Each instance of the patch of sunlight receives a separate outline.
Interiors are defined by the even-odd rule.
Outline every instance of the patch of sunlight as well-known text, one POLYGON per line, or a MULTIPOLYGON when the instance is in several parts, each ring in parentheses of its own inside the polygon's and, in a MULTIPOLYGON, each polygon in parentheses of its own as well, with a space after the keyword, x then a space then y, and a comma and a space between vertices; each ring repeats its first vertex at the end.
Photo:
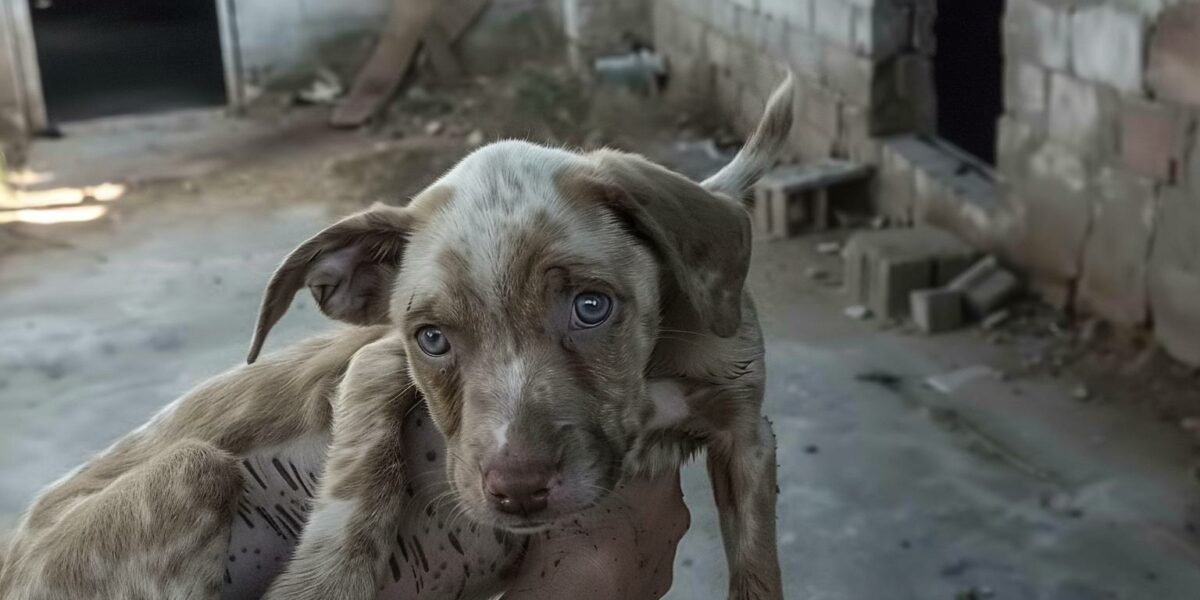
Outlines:
POLYGON ((7 194, 0 194, 0 209, 23 209, 73 205, 80 204, 89 199, 105 202, 115 201, 124 195, 127 189, 126 185, 113 183, 104 183, 99 185, 79 188, 58 188, 46 190, 27 191, 19 190, 13 191, 7 194))
POLYGON ((54 173, 50 172, 40 172, 27 169, 23 169, 10 172, 7 176, 8 183, 15 186, 29 186, 44 183, 54 178, 54 173))
POLYGON ((34 208, 0 212, 0 224, 13 223, 26 223, 44 225, 48 225, 60 223, 74 223, 90 221, 100 218, 107 213, 109 207, 98 205, 78 206, 42 209, 34 208))
POLYGON ((57 188, 48 190, 32 191, 25 191, 17 190, 11 193, 4 203, 0 204, 0 208, 11 209, 36 208, 76 204, 82 203, 85 198, 84 190, 77 188, 57 188))
POLYGON ((104 183, 91 187, 85 188, 85 194, 89 197, 102 202, 108 202, 117 200, 125 194, 127 190, 127 186, 123 184, 111 183, 104 183))

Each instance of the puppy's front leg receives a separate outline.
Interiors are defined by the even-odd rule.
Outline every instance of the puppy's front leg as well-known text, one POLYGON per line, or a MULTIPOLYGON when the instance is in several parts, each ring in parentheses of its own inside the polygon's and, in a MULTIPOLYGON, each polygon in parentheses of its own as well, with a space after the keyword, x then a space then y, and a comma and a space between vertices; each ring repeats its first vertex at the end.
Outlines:
POLYGON ((729 599, 734 600, 781 600, 783 596, 776 541, 776 448, 773 430, 764 416, 734 426, 722 441, 709 446, 707 460, 730 570, 730 584, 729 599))
POLYGON ((419 400, 409 378, 402 343, 393 335, 366 346, 355 355, 341 383, 333 407, 333 439, 318 497, 292 560, 265 597, 270 600, 314 600, 330 598, 365 600, 374 599, 386 560, 386 549, 398 526, 406 494, 401 438, 403 417, 419 400))

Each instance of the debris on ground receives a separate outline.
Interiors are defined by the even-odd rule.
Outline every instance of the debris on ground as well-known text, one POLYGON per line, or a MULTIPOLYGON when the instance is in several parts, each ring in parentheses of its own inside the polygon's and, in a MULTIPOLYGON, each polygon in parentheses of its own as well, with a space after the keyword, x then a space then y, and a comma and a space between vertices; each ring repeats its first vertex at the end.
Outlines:
POLYGON ((312 82, 305 88, 295 93, 295 100, 301 104, 331 104, 343 94, 345 90, 340 77, 334 72, 327 68, 319 68, 312 82))
POLYGON ((919 330, 926 334, 934 334, 954 330, 962 326, 964 319, 964 298, 961 292, 948 288, 936 288, 913 291, 910 298, 912 320, 919 330))
POLYGON ((965 298, 967 306, 975 316, 982 317, 998 310, 1018 293, 1021 287, 1019 279, 1010 271, 1004 268, 995 256, 989 256, 979 261, 949 283, 949 288, 962 292, 965 298))
POLYGON ((806 269, 806 276, 810 279, 816 281, 827 281, 830 275, 829 271, 821 267, 815 266, 811 266, 806 269))
POLYGON ((465 139, 466 144, 470 147, 477 147, 482 145, 485 140, 485 133, 480 129, 474 129, 465 139))
POLYGON ((889 388, 894 388, 899 386, 903 380, 901 376, 891 372, 880 370, 870 370, 856 375, 855 378, 858 381, 880 385, 889 388))
POLYGON ((1075 387, 1072 391, 1072 397, 1080 402, 1089 400, 1090 396, 1090 392, 1086 385, 1080 384, 1075 387))
POLYGON ((945 394, 951 394, 964 386, 984 378, 999 378, 999 372, 991 367, 983 365, 973 365, 926 378, 925 382, 928 387, 945 394))
POLYGON ((434 120, 427 123, 424 128, 425 134, 432 136, 439 135, 444 129, 444 123, 438 120, 434 120))
POLYGON ((853 305, 845 308, 843 312, 847 317, 857 320, 864 320, 870 318, 872 314, 870 309, 862 305, 853 305))
POLYGON ((1012 312, 1006 309, 1002 309, 988 315, 981 321, 981 328, 986 331, 992 331, 997 329, 1002 326, 1012 318, 1012 312))
POLYGON ((819 254, 826 255, 834 255, 840 253, 842 249, 842 243, 835 241, 830 241, 826 242, 817 243, 816 250, 819 254))
POLYGON ((994 597, 994 592, 989 588, 972 586, 958 591, 955 596, 955 600, 986 600, 994 597))

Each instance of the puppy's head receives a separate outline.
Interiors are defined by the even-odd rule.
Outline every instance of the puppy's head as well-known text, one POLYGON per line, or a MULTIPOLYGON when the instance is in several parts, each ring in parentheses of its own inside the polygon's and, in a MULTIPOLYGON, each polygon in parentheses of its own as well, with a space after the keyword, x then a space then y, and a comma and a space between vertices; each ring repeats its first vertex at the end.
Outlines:
POLYGON ((659 333, 670 329, 674 335, 734 335, 740 324, 741 293, 750 257, 750 221, 734 190, 720 188, 721 173, 708 188, 633 155, 607 151, 581 155, 520 142, 502 142, 477 150, 404 208, 378 206, 331 226, 297 248, 277 271, 267 290, 251 354, 254 360, 269 329, 283 314, 295 293, 307 285, 325 314, 351 323, 392 323, 405 337, 411 376, 447 442, 449 480, 470 515, 518 531, 535 529, 594 503, 617 483, 625 453, 652 409, 645 376, 659 333))

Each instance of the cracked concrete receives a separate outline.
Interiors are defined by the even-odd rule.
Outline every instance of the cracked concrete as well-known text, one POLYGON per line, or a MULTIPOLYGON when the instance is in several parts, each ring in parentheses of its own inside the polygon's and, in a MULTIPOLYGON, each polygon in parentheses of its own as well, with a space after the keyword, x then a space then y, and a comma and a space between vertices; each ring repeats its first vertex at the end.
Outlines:
MULTIPOLYGON (((928 339, 841 317, 841 292, 803 276, 808 265, 839 273, 836 258, 817 254, 812 239, 757 244, 750 284, 757 294, 767 337, 769 379, 767 411, 773 417, 780 447, 779 538, 788 597, 820 600, 876 598, 930 600, 990 590, 994 599, 1063 600, 1189 598, 1200 588, 1200 546, 1188 528, 1199 488, 1189 474, 1196 452, 1182 433, 1128 402, 1082 403, 1072 399, 1069 383, 1051 378, 981 378, 945 396, 921 386, 924 377, 980 363, 1006 373, 1022 358, 1011 347, 990 345, 970 331, 928 339)), ((159 407, 198 382, 242 360, 263 282, 287 249, 351 207, 329 200, 360 184, 325 176, 327 160, 364 151, 368 137, 316 138, 245 157, 227 170, 185 184, 161 183, 135 190, 101 222, 22 231, 50 243, 3 259, 0 280, 0 515, 12 520, 38 489, 149 417, 159 407)), ((704 468, 695 464, 686 471, 685 488, 694 523, 679 550, 671 599, 724 599, 726 570, 704 468)), ((305 297, 271 337, 275 347, 330 328, 305 297)))

